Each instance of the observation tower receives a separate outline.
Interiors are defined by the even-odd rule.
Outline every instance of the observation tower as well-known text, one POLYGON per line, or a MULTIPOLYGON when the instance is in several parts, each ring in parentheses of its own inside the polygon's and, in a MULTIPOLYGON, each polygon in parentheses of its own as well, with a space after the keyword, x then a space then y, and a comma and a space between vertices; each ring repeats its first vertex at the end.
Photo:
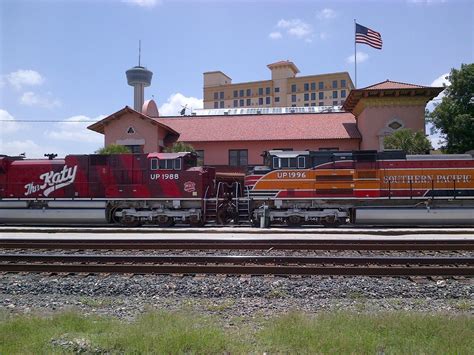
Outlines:
POLYGON ((141 42, 139 45, 139 57, 138 66, 133 67, 126 71, 127 81, 129 85, 134 87, 134 109, 139 112, 142 112, 142 109, 144 101, 144 88, 150 86, 152 78, 153 73, 149 70, 142 66, 140 62, 141 58, 141 42))

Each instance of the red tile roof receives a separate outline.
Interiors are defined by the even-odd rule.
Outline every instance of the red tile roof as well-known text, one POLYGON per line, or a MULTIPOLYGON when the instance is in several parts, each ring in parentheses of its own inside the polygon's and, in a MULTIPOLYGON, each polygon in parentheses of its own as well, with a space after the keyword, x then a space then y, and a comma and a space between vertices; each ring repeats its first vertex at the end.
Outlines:
POLYGON ((370 86, 364 88, 358 89, 361 90, 381 90, 400 89, 411 89, 426 88, 426 86, 417 85, 413 84, 405 83, 401 82, 391 81, 387 79, 386 81, 374 84, 370 86))
POLYGON ((184 142, 237 141, 297 140, 336 139, 360 139, 361 136, 357 128, 354 116, 350 113, 326 113, 322 114, 292 114, 258 115, 211 116, 168 118, 158 118, 157 121, 180 133, 179 140, 184 142))

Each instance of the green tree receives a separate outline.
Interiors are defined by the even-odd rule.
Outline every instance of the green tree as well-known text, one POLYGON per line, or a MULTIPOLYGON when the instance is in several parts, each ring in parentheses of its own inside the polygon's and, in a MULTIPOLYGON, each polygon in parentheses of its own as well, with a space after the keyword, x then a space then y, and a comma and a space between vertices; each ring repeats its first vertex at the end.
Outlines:
POLYGON ((122 145, 115 144, 111 144, 107 146, 99 149, 94 153, 99 154, 106 155, 115 154, 131 154, 131 150, 127 147, 122 145))
POLYGON ((408 154, 427 154, 432 147, 430 142, 422 132, 413 132, 412 130, 405 128, 396 131, 389 136, 385 137, 384 142, 384 147, 390 149, 397 149, 405 151, 408 154))
POLYGON ((462 153, 474 149, 474 64, 462 64, 460 70, 452 69, 448 78, 451 84, 444 91, 445 95, 440 103, 438 104, 430 115, 430 118, 435 127, 445 136, 445 146, 441 147, 448 153, 462 153))
POLYGON ((165 150, 165 152, 171 153, 172 152, 194 152, 195 150, 192 145, 182 142, 175 142, 171 147, 167 147, 165 150))

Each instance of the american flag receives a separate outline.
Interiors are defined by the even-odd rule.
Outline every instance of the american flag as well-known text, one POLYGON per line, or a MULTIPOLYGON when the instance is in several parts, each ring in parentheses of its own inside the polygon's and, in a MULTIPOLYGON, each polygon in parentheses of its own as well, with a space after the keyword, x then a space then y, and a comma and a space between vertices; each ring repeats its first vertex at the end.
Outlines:
POLYGON ((382 49, 382 39, 380 33, 377 32, 356 23, 355 40, 356 43, 361 43, 366 44, 374 48, 378 49, 382 49))

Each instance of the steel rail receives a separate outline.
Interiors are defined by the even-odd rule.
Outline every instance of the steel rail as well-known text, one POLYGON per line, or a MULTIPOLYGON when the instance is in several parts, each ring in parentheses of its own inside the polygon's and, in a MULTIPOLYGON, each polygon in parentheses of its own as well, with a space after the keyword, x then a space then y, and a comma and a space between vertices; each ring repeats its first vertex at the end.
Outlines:
POLYGON ((331 257, 261 257, 249 256, 241 257, 203 256, 199 257, 177 256, 140 256, 56 255, 25 255, 22 260, 21 255, 6 255, 0 265, 0 272, 44 272, 67 273, 122 273, 145 274, 217 274, 240 275, 244 274, 255 275, 336 275, 397 276, 474 276, 474 268, 466 265, 473 265, 473 258, 403 258, 331 257), (289 265, 291 260, 298 265, 289 265), (161 260, 162 264, 157 264, 156 260, 161 260), (271 263, 280 265, 267 265, 271 263), (362 264, 365 266, 353 266, 362 264), (447 259, 451 259, 449 264, 447 259), (14 261, 9 263, 4 261, 14 261), (402 267, 397 265, 406 265, 402 267))
POLYGON ((186 239, 147 240, 135 239, 120 240, 102 239, 87 240, 57 239, 52 240, 44 239, 24 239, 6 238, 0 240, 0 249, 77 249, 81 250, 88 249, 135 249, 144 250, 148 249, 155 250, 171 249, 188 250, 217 250, 221 249, 236 250, 266 250, 270 249, 281 250, 387 250, 394 251, 415 250, 419 251, 426 250, 436 251, 443 250, 474 251, 474 243, 470 240, 414 240, 410 241, 396 240, 347 240, 342 239, 334 240, 277 239, 267 240, 236 240, 186 239))
POLYGON ((312 264, 357 265, 365 264, 371 265, 474 265, 474 257, 372 257, 358 256, 354 257, 338 256, 318 256, 314 257, 298 256, 262 256, 258 255, 250 256, 216 256, 160 255, 156 256, 152 255, 113 255, 81 254, 77 255, 61 254, 0 254, 0 262, 26 262, 45 263, 49 262, 64 263, 70 262, 81 263, 181 263, 216 264, 214 263, 233 264, 254 264, 263 265, 271 263, 280 264, 296 264, 305 265, 312 264))

